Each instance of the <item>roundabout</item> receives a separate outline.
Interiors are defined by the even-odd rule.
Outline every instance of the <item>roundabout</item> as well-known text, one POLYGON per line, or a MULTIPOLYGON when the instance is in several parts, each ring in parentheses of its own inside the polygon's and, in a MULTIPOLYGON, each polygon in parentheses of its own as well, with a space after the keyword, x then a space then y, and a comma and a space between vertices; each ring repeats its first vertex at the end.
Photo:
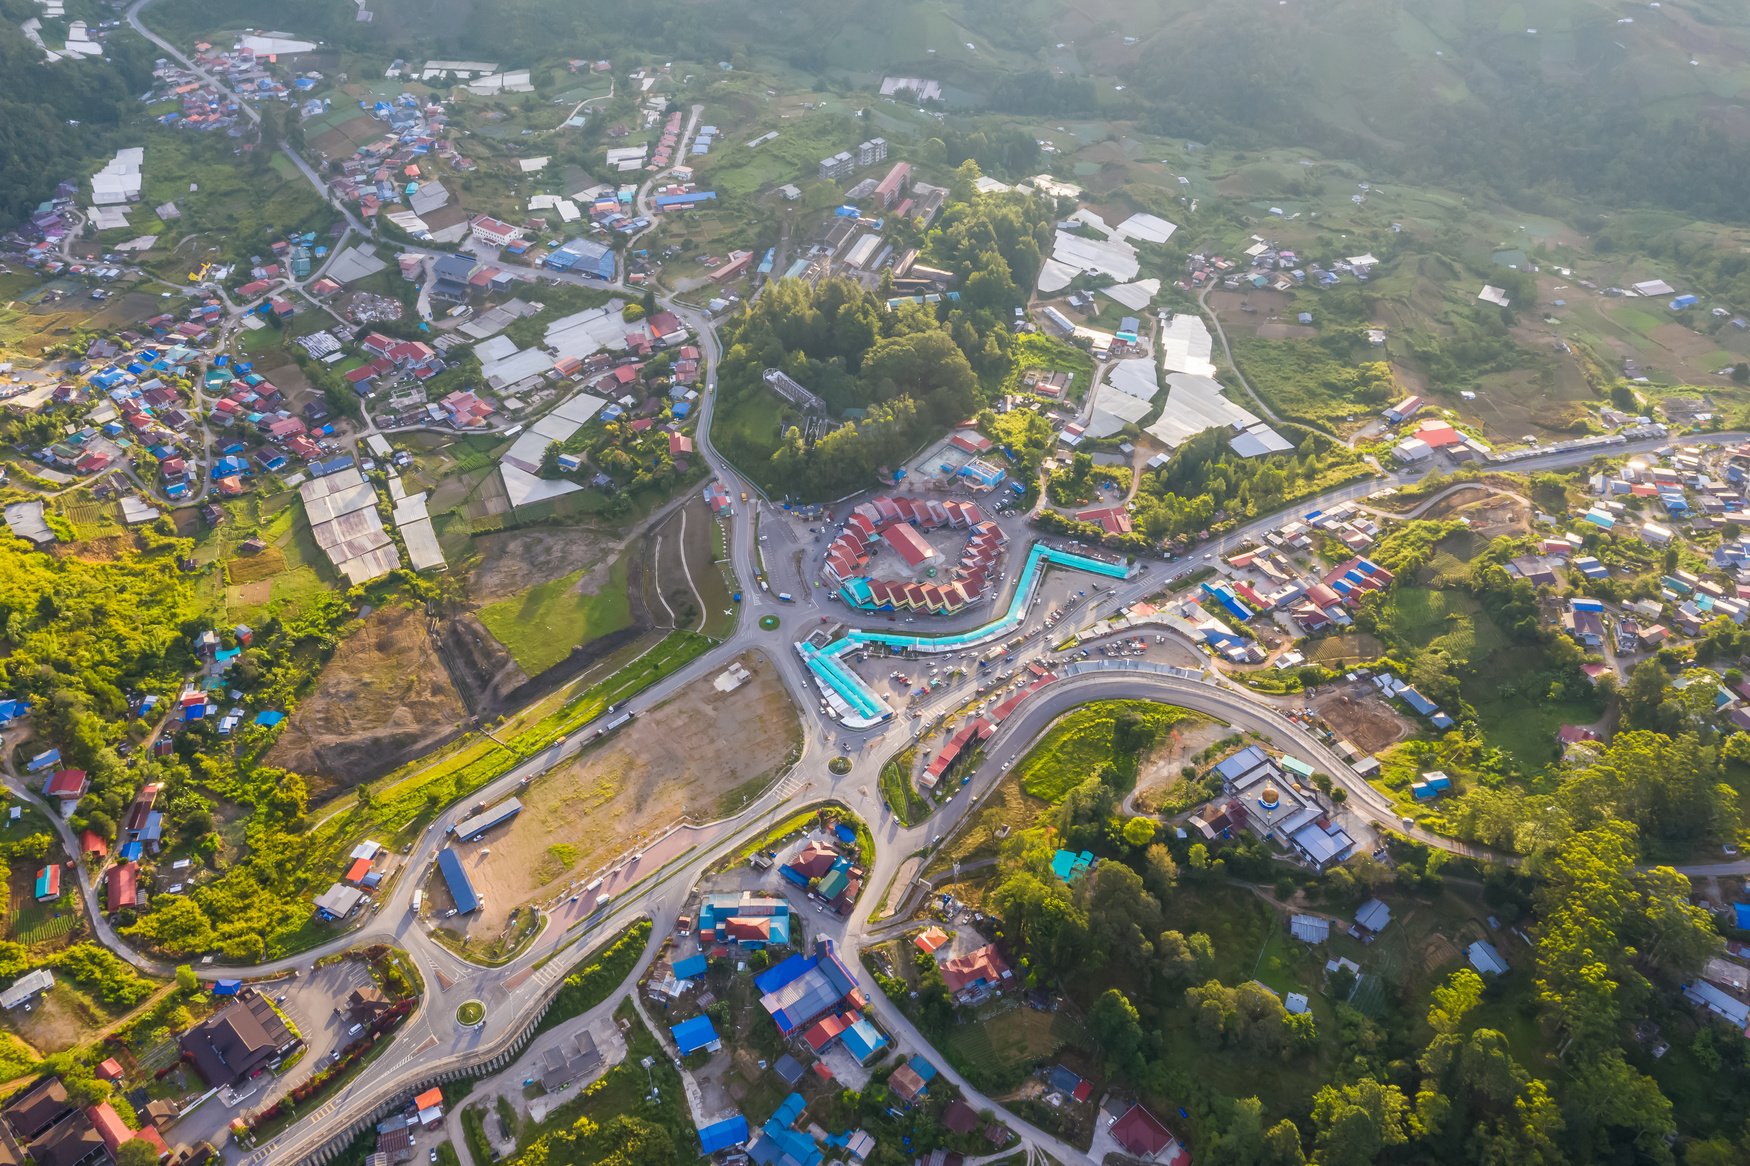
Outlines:
POLYGON ((778 617, 774 615, 765 615, 760 617, 758 624, 761 629, 768 631, 776 630, 780 625, 780 621, 778 617))
POLYGON ((830 773, 839 776, 843 776, 851 771, 853 764, 848 757, 838 756, 829 760, 827 767, 830 773))
POLYGON ((484 1022, 486 1015, 485 1005, 478 1000, 467 1000, 457 1008, 455 1016, 458 1024, 465 1028, 476 1028, 484 1022))

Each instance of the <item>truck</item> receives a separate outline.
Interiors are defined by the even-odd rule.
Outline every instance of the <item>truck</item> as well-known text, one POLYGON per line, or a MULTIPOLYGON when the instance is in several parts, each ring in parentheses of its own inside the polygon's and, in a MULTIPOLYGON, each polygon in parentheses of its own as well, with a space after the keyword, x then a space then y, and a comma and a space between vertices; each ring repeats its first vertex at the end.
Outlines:
POLYGON ((421 910, 423 899, 423 891, 416 889, 413 894, 411 905, 411 911, 414 916, 418 916, 421 910))
POLYGON ((789 603, 794 601, 791 594, 787 592, 779 592, 776 597, 781 602, 789 603))
POLYGON ((627 712, 615 718, 597 730, 596 734, 598 738, 614 731, 628 723, 634 718, 634 712, 627 712))

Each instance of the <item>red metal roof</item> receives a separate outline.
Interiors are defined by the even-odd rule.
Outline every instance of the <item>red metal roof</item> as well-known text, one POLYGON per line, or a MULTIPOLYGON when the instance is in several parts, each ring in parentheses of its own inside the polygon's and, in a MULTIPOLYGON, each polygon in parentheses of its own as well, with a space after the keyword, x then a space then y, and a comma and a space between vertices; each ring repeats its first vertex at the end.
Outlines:
POLYGON ((912 526, 902 523, 898 523, 884 530, 883 535, 887 542, 911 567, 916 568, 937 555, 934 549, 912 526))

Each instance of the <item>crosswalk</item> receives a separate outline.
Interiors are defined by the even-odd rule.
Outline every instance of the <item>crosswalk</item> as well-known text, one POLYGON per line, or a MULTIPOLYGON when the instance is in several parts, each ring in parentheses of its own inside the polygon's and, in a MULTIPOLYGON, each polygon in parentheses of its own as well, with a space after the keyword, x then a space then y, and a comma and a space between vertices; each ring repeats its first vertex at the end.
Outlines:
POLYGON ((775 788, 774 793, 776 800, 782 801, 792 796, 806 784, 798 769, 792 769, 790 773, 785 776, 775 788))

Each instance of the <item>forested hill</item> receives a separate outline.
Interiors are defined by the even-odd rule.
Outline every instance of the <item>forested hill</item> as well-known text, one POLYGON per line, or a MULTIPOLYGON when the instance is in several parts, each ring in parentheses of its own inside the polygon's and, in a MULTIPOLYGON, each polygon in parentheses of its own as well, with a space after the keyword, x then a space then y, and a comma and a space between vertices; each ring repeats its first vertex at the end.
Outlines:
POLYGON ((1750 80, 1744 47, 1750 40, 1750 9, 1717 3, 1628 4, 1589 0, 1344 0, 1312 5, 1261 0, 1235 0, 1221 5, 1159 5, 1119 72, 1152 108, 1150 124, 1162 132, 1236 145, 1303 145, 1329 155, 1367 162, 1419 180, 1493 193, 1519 203, 1541 188, 1621 207, 1650 203, 1708 218, 1744 221, 1750 210, 1740 194, 1750 173, 1750 80))
POLYGON ((146 41, 122 30, 108 38, 106 58, 50 63, 21 33, 21 22, 42 11, 32 0, 0 0, 0 223, 12 224, 26 217, 64 178, 80 176, 81 163, 114 146, 115 131, 126 119, 139 117, 139 95, 149 88, 154 55, 146 41))
POLYGON ((884 72, 935 77, 949 87, 951 103, 1015 115, 1128 117, 1169 136, 1247 146, 1293 146, 1377 167, 1380 180, 1409 179, 1489 193, 1528 206, 1541 190, 1614 207, 1655 205, 1721 221, 1750 220, 1750 204, 1740 196, 1750 175, 1750 10, 1731 0, 1671 0, 1658 6, 1607 0, 1239 0, 1215 4, 1169 0, 904 0, 849 7, 831 0, 657 0, 631 5, 602 0, 375 0, 373 23, 359 24, 349 0, 305 0, 295 19, 267 0, 157 0, 152 18, 169 32, 265 22, 391 57, 465 51, 523 61, 550 45, 581 56, 784 64, 815 74, 827 85, 867 85, 884 72))

